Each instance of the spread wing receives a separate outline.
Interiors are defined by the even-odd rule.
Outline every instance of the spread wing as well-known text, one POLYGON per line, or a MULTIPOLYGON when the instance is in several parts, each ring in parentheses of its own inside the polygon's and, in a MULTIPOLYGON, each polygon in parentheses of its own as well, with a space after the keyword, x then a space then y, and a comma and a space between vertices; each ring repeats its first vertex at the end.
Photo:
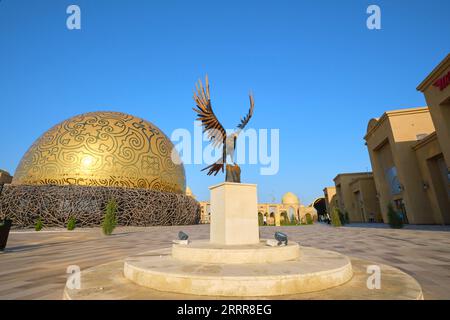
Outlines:
POLYGON ((237 127, 239 130, 243 130, 251 118, 253 114, 254 106, 254 100, 253 95, 251 92, 249 95, 250 105, 250 107, 247 115, 243 118, 241 118, 241 120, 237 127))
POLYGON ((204 88, 200 79, 196 87, 196 91, 193 97, 197 107, 192 109, 197 113, 198 117, 197 120, 201 120, 203 128, 203 132, 206 132, 208 137, 211 141, 213 147, 219 147, 225 144, 226 136, 226 131, 218 120, 211 106, 208 76, 206 76, 205 81, 205 86, 204 88))

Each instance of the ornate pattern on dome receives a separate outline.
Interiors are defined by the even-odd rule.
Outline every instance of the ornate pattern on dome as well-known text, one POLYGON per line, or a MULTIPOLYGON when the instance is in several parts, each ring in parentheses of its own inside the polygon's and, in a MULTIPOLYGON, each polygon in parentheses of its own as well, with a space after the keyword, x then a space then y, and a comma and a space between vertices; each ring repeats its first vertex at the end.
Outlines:
POLYGON ((73 117, 55 126, 42 135, 30 148, 23 157, 14 175, 13 184, 30 185, 74 185, 142 188, 180 193, 185 193, 185 174, 183 165, 173 163, 171 156, 173 145, 166 135, 150 122, 127 114, 116 112, 92 112, 73 117))

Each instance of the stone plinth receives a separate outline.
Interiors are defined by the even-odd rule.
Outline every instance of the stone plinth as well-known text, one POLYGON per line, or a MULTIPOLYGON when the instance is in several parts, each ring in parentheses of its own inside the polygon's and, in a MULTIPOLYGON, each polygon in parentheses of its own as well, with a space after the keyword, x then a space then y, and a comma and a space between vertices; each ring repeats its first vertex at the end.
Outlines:
POLYGON ((295 294, 319 291, 342 285, 351 280, 353 274, 351 262, 349 258, 336 252, 303 247, 299 250, 303 253, 299 259, 269 263, 226 264, 220 263, 201 263, 176 259, 170 255, 158 255, 153 252, 125 259, 123 275, 129 280, 141 286, 160 291, 193 295, 210 296, 249 297, 274 296, 295 294))
POLYGON ((259 244, 258 214, 257 209, 257 188, 256 184, 249 184, 226 182, 210 187, 211 214, 210 231, 210 242, 223 245, 236 245, 259 244))
POLYGON ((192 262, 212 264, 246 264, 251 263, 256 264, 282 262, 299 259, 301 254, 300 248, 298 244, 294 242, 289 242, 287 246, 281 246, 271 247, 266 245, 266 241, 264 240, 257 244, 247 245, 236 245, 230 246, 214 244, 206 241, 195 241, 187 245, 174 244, 172 247, 172 257, 175 259, 188 262, 192 262))
MULTIPOLYGON (((289 294, 269 297, 272 300, 278 299, 287 300, 370 300, 423 300, 422 288, 415 279, 398 269, 372 261, 350 258, 353 270, 353 276, 350 280, 342 285, 319 291, 299 294, 289 294), (367 266, 373 264, 380 265, 382 277, 382 289, 367 290, 367 266)), ((65 288, 63 298, 70 300, 114 300, 123 299, 138 300, 142 299, 155 300, 171 299, 180 301, 206 299, 236 299, 240 297, 191 295, 160 291, 139 285, 124 277, 124 262, 120 260, 81 271, 82 281, 82 289, 73 289, 65 288)), ((170 254, 170 249, 162 249, 149 254, 165 257, 170 254)), ((258 297, 245 297, 251 299, 258 299, 258 297)), ((265 296, 259 299, 267 299, 265 296)))

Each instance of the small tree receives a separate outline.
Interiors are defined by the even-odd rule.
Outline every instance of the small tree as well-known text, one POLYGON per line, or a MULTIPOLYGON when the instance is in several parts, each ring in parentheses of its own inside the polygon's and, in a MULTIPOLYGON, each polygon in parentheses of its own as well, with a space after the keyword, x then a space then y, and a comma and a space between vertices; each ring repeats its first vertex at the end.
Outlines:
POLYGON ((313 224, 313 220, 311 214, 309 213, 308 212, 305 216, 306 220, 306 224, 311 225, 313 224))
POLYGON ((258 215, 258 222, 259 226, 263 226, 264 224, 264 219, 263 214, 259 212, 258 215))
POLYGON ((118 206, 116 200, 112 198, 108 201, 105 214, 104 219, 102 223, 102 229, 104 234, 107 235, 111 235, 117 224, 117 219, 116 214, 118 206))
POLYGON ((75 229, 76 225, 76 219, 74 217, 70 217, 67 224, 67 230, 71 231, 75 229))
POLYGON ((35 224, 35 231, 41 231, 43 227, 43 223, 41 219, 42 218, 38 218, 35 224))
POLYGON ((283 219, 280 219, 280 225, 283 226, 287 226, 292 225, 292 222, 287 218, 283 219))
POLYGON ((331 215, 331 222, 333 226, 338 227, 342 226, 341 219, 341 214, 339 208, 335 208, 337 207, 333 208, 331 215))
POLYGON ((391 228, 399 229, 403 228, 403 221, 400 215, 393 207, 391 203, 389 203, 388 206, 388 222, 391 228))

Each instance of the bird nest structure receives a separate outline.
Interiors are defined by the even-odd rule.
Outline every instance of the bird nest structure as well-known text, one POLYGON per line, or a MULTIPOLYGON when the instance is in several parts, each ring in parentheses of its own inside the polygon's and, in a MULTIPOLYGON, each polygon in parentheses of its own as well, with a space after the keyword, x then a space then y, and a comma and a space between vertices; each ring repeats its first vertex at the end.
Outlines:
POLYGON ((10 184, 4 186, 0 199, 0 218, 12 219, 15 227, 27 228, 35 225, 36 221, 40 218, 45 227, 65 227, 68 221, 72 217, 76 219, 78 227, 90 227, 100 225, 104 217, 106 205, 110 199, 115 199, 118 204, 117 220, 119 225, 128 226, 182 225, 199 223, 200 215, 200 207, 198 202, 192 197, 177 193, 137 188, 102 187, 71 185, 64 186, 58 185, 16 185, 10 184))

